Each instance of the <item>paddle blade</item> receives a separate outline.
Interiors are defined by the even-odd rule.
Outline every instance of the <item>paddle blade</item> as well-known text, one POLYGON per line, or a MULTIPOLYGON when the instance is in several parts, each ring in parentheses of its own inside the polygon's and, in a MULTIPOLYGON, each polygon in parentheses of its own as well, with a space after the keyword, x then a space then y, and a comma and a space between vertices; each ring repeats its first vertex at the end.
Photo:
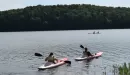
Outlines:
POLYGON ((79 46, 82 48, 84 48, 84 46, 82 45, 79 46))
POLYGON ((70 65, 71 65, 71 61, 64 61, 64 62, 69 64, 70 65))
POLYGON ((42 56, 42 54, 38 53, 33 54, 36 56, 42 56))

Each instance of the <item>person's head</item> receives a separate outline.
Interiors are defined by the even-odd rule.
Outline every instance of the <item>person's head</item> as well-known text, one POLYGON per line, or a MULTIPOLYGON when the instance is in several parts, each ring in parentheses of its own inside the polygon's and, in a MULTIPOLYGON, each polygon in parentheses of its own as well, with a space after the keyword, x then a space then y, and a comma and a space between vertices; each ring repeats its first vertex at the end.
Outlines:
POLYGON ((85 49, 86 53, 88 49, 86 47, 85 49))
POLYGON ((49 56, 52 56, 53 55, 52 51, 49 56))

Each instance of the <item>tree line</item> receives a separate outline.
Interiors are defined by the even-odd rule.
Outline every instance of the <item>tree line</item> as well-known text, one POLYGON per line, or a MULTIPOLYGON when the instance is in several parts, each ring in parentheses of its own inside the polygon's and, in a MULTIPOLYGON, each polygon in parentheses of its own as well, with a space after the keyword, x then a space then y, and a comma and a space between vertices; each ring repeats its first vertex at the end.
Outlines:
POLYGON ((0 31, 37 31, 56 30, 73 30, 92 29, 119 29, 130 28, 130 8, 122 7, 112 7, 100 6, 84 4, 73 4, 71 5, 51 5, 47 6, 41 5, 33 6, 29 6, 25 8, 19 9, 13 9, 5 11, 0 11, 0 31))

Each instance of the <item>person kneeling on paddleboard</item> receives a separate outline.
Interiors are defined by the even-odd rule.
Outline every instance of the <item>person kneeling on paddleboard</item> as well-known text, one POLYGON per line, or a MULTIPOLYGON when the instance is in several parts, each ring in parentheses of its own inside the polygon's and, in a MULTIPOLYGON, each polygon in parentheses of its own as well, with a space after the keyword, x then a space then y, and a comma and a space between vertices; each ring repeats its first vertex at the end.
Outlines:
POLYGON ((56 59, 53 55, 53 53, 50 53, 48 57, 45 58, 45 61, 51 62, 55 64, 56 64, 55 59, 58 63, 58 59, 56 59))
POLYGON ((89 49, 85 48, 84 47, 85 51, 83 51, 83 57, 85 57, 88 56, 86 57, 93 56, 88 50, 89 49))

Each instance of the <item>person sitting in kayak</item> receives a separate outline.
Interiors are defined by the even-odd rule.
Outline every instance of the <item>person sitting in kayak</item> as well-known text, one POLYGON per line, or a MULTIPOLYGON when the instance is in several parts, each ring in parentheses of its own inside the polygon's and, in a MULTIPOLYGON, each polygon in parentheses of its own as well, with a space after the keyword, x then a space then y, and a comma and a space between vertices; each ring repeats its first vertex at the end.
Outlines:
POLYGON ((55 64, 56 64, 55 59, 58 63, 58 59, 56 59, 53 55, 53 53, 50 53, 48 57, 45 58, 45 61, 51 62, 55 64))
POLYGON ((86 57, 93 56, 88 50, 86 47, 84 52, 83 50, 83 57, 88 56, 86 57))
POLYGON ((95 31, 92 33, 95 34, 95 31))

